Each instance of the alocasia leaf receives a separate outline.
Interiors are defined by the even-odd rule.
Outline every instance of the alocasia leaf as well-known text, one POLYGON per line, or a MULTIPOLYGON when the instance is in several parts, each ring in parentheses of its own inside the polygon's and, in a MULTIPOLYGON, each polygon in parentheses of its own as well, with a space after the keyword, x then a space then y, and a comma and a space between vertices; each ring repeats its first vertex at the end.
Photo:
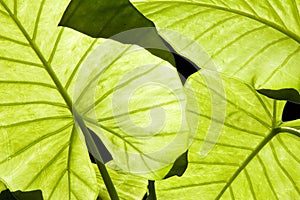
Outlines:
POLYGON ((169 0, 130 0, 139 9, 141 13, 154 22, 160 33, 174 48, 178 52, 190 59, 202 68, 206 68, 205 62, 200 59, 199 55, 193 53, 194 49, 189 47, 192 45, 188 43, 181 42, 182 38, 176 37, 163 29, 172 30, 188 37, 203 48, 210 56, 215 63, 217 70, 231 76, 240 78, 251 84, 256 90, 263 89, 274 90, 289 89, 289 97, 279 91, 269 91, 269 95, 275 98, 295 100, 299 101, 300 83, 299 59, 300 53, 300 0, 279 1, 275 0, 237 0, 233 1, 215 0, 181 0, 177 1, 169 0))
POLYGON ((91 53, 83 65, 83 70, 80 71, 75 86, 74 100, 75 106, 78 112, 83 118, 90 129, 94 131, 101 139, 110 152, 116 165, 124 171, 134 173, 152 179, 159 179, 165 176, 173 163, 179 156, 187 150, 189 142, 189 128, 186 119, 186 98, 180 79, 175 69, 170 64, 155 57, 145 50, 137 46, 130 46, 116 42, 112 40, 107 40, 91 53))
MULTIPOLYGON (((12 191, 20 190, 24 191, 41 190, 43 195, 44 199, 95 199, 98 194, 98 188, 96 182, 96 175, 89 157, 85 143, 81 138, 81 131, 76 128, 73 115, 73 97, 77 100, 73 91, 79 68, 93 49, 99 46, 104 40, 96 40, 70 29, 57 26, 64 10, 68 4, 67 0, 52 1, 48 0, 34 0, 22 1, 0 0, 0 92, 0 179, 12 191)), ((97 54, 90 58, 105 66, 105 72, 101 73, 101 85, 96 85, 98 89, 95 98, 95 112, 98 118, 102 120, 97 127, 91 122, 87 122, 108 148, 116 162, 125 166, 118 166, 124 168, 138 170, 140 165, 143 174, 147 174, 149 178, 162 178, 168 171, 170 163, 186 150, 183 146, 171 146, 165 155, 155 157, 155 162, 147 153, 159 150, 172 141, 177 133, 181 133, 181 140, 187 137, 188 133, 187 129, 178 132, 182 120, 180 116, 184 114, 185 95, 182 91, 182 85, 174 69, 168 64, 155 57, 140 47, 120 44, 113 41, 107 48, 99 52, 108 52, 113 54, 103 54, 101 63, 97 54), (133 87, 131 83, 141 79, 152 71, 156 71, 160 64, 165 65, 169 73, 165 79, 176 91, 165 92, 169 89, 159 85, 139 85, 132 98, 128 99, 127 107, 114 111, 109 103, 115 93, 114 87, 119 86, 117 90, 119 95, 125 94, 133 87), (145 125, 152 119, 147 115, 153 108, 166 110, 167 119, 161 128, 163 132, 157 131, 150 138, 144 135, 140 137, 130 136, 122 138, 126 134, 120 130, 125 129, 131 124, 145 125), (146 67, 131 80, 122 79, 130 70, 138 68, 137 63, 143 63, 146 67), (154 162, 156 167, 145 170, 142 166, 148 166, 149 162, 154 162), (117 84, 120 79, 129 85, 124 88, 117 84), (121 124, 117 124, 113 121, 115 113, 120 114, 117 118, 121 124), (118 112, 128 108, 129 114, 125 116, 118 112), (166 159, 169 163, 161 162, 166 159), (129 51, 133 52, 125 56, 129 51), (133 160, 132 154, 136 155, 133 160)), ((77 104, 79 113, 88 101, 77 104)), ((78 88, 87 86, 88 79, 80 83, 78 88)), ((122 104, 117 98, 113 103, 122 104)), ((90 70, 88 61, 86 70, 90 70)))
POLYGON ((186 87, 194 91, 199 103, 199 109, 190 108, 198 118, 200 125, 197 134, 189 151, 189 162, 188 169, 182 177, 173 177, 169 179, 156 182, 158 198, 165 199, 170 196, 175 196, 184 199, 298 199, 300 195, 300 160, 299 156, 300 152, 300 128, 299 120, 291 122, 282 123, 281 118, 283 107, 286 101, 280 101, 268 98, 260 94, 251 86, 240 80, 221 75, 225 90, 225 97, 214 89, 213 85, 207 85, 207 78, 218 81, 214 72, 204 70, 200 70, 199 72, 191 76, 186 83, 186 87), (212 151, 205 157, 201 157, 199 153, 201 148, 204 143, 206 133, 212 122, 223 123, 223 128, 217 141, 208 141, 206 142, 216 143, 212 151), (217 97, 219 102, 226 102, 226 117, 224 123, 211 115, 212 106, 210 98, 214 92, 217 97))
POLYGON ((56 29, 57 23, 61 16, 62 9, 67 6, 67 1, 9 1, 0 0, 0 39, 1 43, 0 50, 0 88, 1 92, 0 101, 1 118, 0 127, 0 179, 6 183, 8 188, 12 191, 20 190, 24 191, 35 190, 41 190, 45 199, 94 199, 97 194, 96 177, 84 143, 80 139, 74 127, 74 121, 70 109, 63 99, 62 91, 67 91, 60 87, 65 84, 79 62, 89 48, 93 41, 89 38, 62 28, 56 29))
POLYGON ((69 5, 64 14, 59 25, 72 28, 95 38, 110 38, 112 37, 116 40, 128 44, 136 44, 146 48, 152 53, 174 64, 174 58, 158 34, 153 23, 142 15, 128 0, 120 0, 116 1, 108 0, 72 0, 69 5), (131 30, 136 30, 132 33, 128 33, 129 37, 118 37, 117 34, 131 30), (138 28, 148 28, 143 30, 138 28))
MULTIPOLYGON (((108 170, 111 177, 118 192, 119 198, 123 200, 138 200, 142 199, 144 195, 147 191, 147 179, 146 179, 132 175, 127 173, 123 173, 119 171, 112 170, 108 170)), ((98 183, 100 188, 99 193, 99 197, 103 200, 110 200, 110 198, 104 185, 103 180, 96 165, 94 165, 96 173, 98 183)))

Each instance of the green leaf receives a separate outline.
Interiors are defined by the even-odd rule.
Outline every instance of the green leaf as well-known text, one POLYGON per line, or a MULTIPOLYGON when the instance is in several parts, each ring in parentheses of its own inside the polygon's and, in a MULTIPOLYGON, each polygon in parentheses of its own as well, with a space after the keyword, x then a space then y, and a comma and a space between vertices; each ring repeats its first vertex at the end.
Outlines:
POLYGON ((7 188, 4 183, 0 182, 0 193, 5 190, 7 189, 7 188))
MULTIPOLYGON (((126 173, 122 173, 121 171, 109 170, 108 169, 111 178, 114 183, 120 199, 127 200, 135 200, 142 199, 142 198, 147 191, 147 179, 146 179, 139 177, 126 173)), ((95 171, 96 171, 97 181, 100 189, 99 192, 99 197, 103 200, 110 200, 110 198, 104 185, 103 180, 96 165, 94 165, 95 171)))
MULTIPOLYGON (((89 158, 88 152, 80 131, 75 124, 73 114, 74 87, 79 85, 75 93, 82 87, 86 86, 87 79, 77 82, 77 75, 80 67, 90 53, 104 41, 96 40, 70 29, 56 26, 69 2, 65 0, 50 1, 44 0, 19 1, 0 0, 0 93, 0 182, 4 182, 10 191, 24 191, 41 190, 43 195, 44 199, 95 199, 98 194, 95 172, 89 158)), ((95 112, 101 123, 97 126, 86 121, 109 149, 119 167, 129 171, 133 169, 140 174, 147 175, 152 178, 163 178, 177 157, 186 150, 188 144, 172 146, 172 142, 177 133, 181 133, 177 139, 183 141, 188 139, 188 127, 184 125, 185 121, 180 116, 184 115, 185 98, 177 72, 168 64, 155 57, 140 47, 120 44, 112 41, 106 49, 99 49, 104 59, 93 64, 103 64, 106 68, 105 72, 101 73, 101 84, 96 85, 97 91, 96 99, 91 98, 82 104, 76 104, 79 112, 91 99, 96 105, 95 112), (166 77, 160 76, 160 80, 165 79, 173 91, 166 93, 167 89, 163 87, 147 85, 137 85, 142 90, 137 90, 129 102, 129 114, 117 116, 115 123, 112 105, 107 105, 115 94, 114 90, 120 80, 125 77, 126 73, 139 67, 136 63, 148 65, 133 80, 125 80, 132 89, 132 81, 141 80, 152 71, 158 77, 156 73, 159 68, 159 64, 165 65, 169 73, 166 77), (121 129, 133 123, 139 125, 149 122, 149 112, 154 107, 165 111, 167 117, 164 126, 144 143, 145 137, 125 136, 121 129), (168 146, 168 154, 159 156, 154 152, 163 149, 168 146), (124 124, 117 124, 121 119, 124 124), (156 168, 149 167, 152 163, 156 168)), ((130 91, 119 87, 117 92, 124 93, 130 91)), ((94 57, 90 58, 84 71, 88 72, 89 64, 94 57)), ((118 99, 112 103, 123 104, 118 99)), ((125 111, 123 107, 115 112, 125 111)), ((159 121, 162 117, 155 116, 159 121)), ((146 129, 144 134, 148 134, 146 129)))
POLYGON ((43 200, 41 191, 37 190, 39 191, 22 192, 20 191, 12 192, 7 189, 0 193, 0 200, 33 200, 31 199, 38 200, 43 200))
POLYGON ((151 21, 146 18, 127 0, 112 1, 108 0, 71 0, 71 1, 63 16, 61 20, 60 25, 67 26, 89 35, 93 37, 110 37, 119 33, 125 31, 135 28, 154 27, 154 25, 151 21))
POLYGON ((172 167, 168 173, 164 178, 165 179, 169 178, 170 177, 175 176, 175 175, 180 177, 181 176, 183 175, 188 165, 188 151, 186 151, 186 152, 182 154, 182 155, 177 158, 172 167))
POLYGON ((283 123, 283 126, 291 127, 296 129, 300 130, 300 119, 295 120, 286 122, 283 123))
POLYGON ((284 89, 276 90, 260 89, 262 90, 258 90, 258 92, 267 96, 271 98, 272 98, 280 100, 284 100, 288 99, 288 100, 296 103, 300 103, 300 96, 298 92, 294 89, 284 89))
POLYGON ((0 0, 0 71, 0 88, 1 92, 0 103, 1 120, 0 125, 0 178, 12 192, 18 190, 24 191, 41 190, 43 195, 44 199, 94 199, 97 194, 96 178, 85 144, 80 139, 77 131, 74 126, 74 122, 70 108, 64 99, 66 95, 66 89, 62 88, 66 83, 79 62, 83 58, 86 51, 88 52, 93 40, 69 30, 57 27, 57 23, 61 16, 63 10, 67 5, 67 1, 25 1, 8 1, 0 0))
MULTIPOLYGON (((220 0, 182 0, 176 1, 168 0, 164 1, 158 0, 131 0, 141 13, 154 22, 159 31, 160 35, 170 43, 177 52, 188 58, 202 68, 210 68, 209 63, 202 59, 200 54, 194 53, 195 49, 191 43, 182 42, 182 37, 177 36, 164 29, 170 30, 190 38, 196 44, 205 50, 209 55, 215 64, 216 68, 215 70, 220 71, 230 76, 240 78, 253 86, 256 90, 265 89, 271 90, 290 89, 295 89, 297 93, 294 97, 279 96, 282 99, 288 99, 299 98, 300 87, 299 83, 300 71, 299 69, 300 59, 298 59, 300 55, 300 2, 297 0, 286 1, 268 0, 259 1, 249 0, 226 1, 220 0)), ((270 96, 278 98, 279 93, 269 93, 270 96)))
MULTIPOLYGON (((281 118, 283 107, 286 102, 274 100, 257 93, 253 87, 237 79, 231 78, 224 75, 220 75, 210 71, 200 70, 199 72, 191 76, 186 83, 186 87, 194 91, 199 104, 198 110, 193 107, 188 108, 198 117, 200 124, 198 131, 193 143, 189 150, 189 165, 187 170, 181 178, 173 177, 169 179, 161 181, 156 181, 158 199, 166 199, 171 196, 175 196, 182 199, 287 199, 297 199, 300 195, 300 160, 299 156, 300 152, 300 130, 293 127, 287 127, 288 123, 282 123, 281 118), (213 96, 217 97, 217 102, 226 102, 226 117, 224 123, 211 114, 212 107, 211 98, 213 96), (223 124, 222 130, 218 139, 214 141, 207 141, 206 134, 213 122, 223 124), (219 93, 212 84, 207 85, 207 79, 217 82, 219 76, 222 78, 225 90, 225 96, 219 93), (200 148, 205 146, 208 142, 215 145, 211 152, 205 157, 200 157, 200 148)), ((299 126, 299 120, 292 123, 299 126)))
POLYGON ((112 38, 120 42, 128 44, 136 44, 146 48, 153 54, 166 60, 175 65, 174 58, 158 34, 153 23, 142 15, 128 0, 120 0, 116 1, 106 0, 72 0, 69 5, 64 14, 59 25, 72 28, 95 38, 112 38), (133 31, 128 33, 125 35, 116 35, 128 31, 133 31))
POLYGON ((87 126, 98 135, 112 155, 116 166, 126 172, 130 172, 151 179, 162 179, 168 172, 179 155, 183 154, 188 149, 190 133, 186 117, 190 113, 186 113, 186 96, 179 77, 176 70, 169 64, 165 61, 153 56, 142 48, 137 46, 129 46, 112 40, 108 40, 91 53, 79 74, 74 95, 75 102, 75 106, 79 113, 86 122, 87 126))

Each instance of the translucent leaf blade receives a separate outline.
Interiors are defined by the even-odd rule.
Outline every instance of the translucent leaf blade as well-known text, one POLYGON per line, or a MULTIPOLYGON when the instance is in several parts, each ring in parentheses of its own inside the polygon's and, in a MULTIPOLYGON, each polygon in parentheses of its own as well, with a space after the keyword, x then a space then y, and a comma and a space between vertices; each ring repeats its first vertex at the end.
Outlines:
POLYGON ((299 197, 300 181, 298 174, 300 170, 298 154, 300 142, 299 136, 283 131, 278 131, 284 102, 273 100, 259 94, 249 85, 239 80, 231 78, 221 75, 226 94, 224 101, 226 101, 226 116, 224 124, 218 140, 214 141, 206 141, 215 144, 213 150, 204 158, 200 157, 200 148, 205 145, 206 135, 208 129, 212 122, 217 120, 211 113, 211 93, 215 93, 211 85, 207 85, 205 76, 201 75, 202 69, 200 72, 193 75, 188 79, 187 84, 191 86, 196 93, 200 109, 194 112, 198 117, 200 124, 197 134, 189 151, 189 163, 187 171, 181 178, 173 177, 167 180, 157 182, 158 194, 158 198, 166 198, 170 195, 175 196, 179 196, 185 199, 194 199, 200 196, 204 199, 238 199, 242 198, 251 199, 262 199, 266 198, 275 199, 291 199, 299 197))
MULTIPOLYGON (((299 82, 300 72, 296 66, 299 66, 300 38, 299 9, 300 5, 299 1, 280 2, 276 1, 246 1, 242 0, 238 1, 211 1, 201 0, 191 1, 187 0, 179 1, 163 1, 150 0, 146 1, 131 1, 143 14, 154 22, 158 28, 161 35, 179 52, 203 68, 207 68, 205 62, 201 61, 198 55, 193 53, 193 48, 189 49, 189 44, 179 42, 181 38, 176 38, 163 29, 176 31, 190 38, 208 53, 217 66, 216 70, 221 71, 227 75, 240 78, 249 83, 256 89, 268 89, 272 90, 289 89, 295 89, 298 93, 289 99, 299 98, 299 82)), ((279 98, 288 98, 281 95, 279 98)), ((278 97, 276 93, 271 96, 278 97)))

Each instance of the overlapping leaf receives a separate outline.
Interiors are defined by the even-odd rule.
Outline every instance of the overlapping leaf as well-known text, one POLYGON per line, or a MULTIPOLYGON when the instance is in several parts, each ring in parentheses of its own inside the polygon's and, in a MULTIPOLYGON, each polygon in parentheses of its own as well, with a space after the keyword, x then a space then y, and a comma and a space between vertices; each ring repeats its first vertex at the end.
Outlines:
MULTIPOLYGON (((85 143, 80 139, 80 134, 75 127, 72 112, 72 100, 74 83, 80 66, 92 50, 101 43, 101 41, 90 38, 78 32, 65 28, 56 28, 68 1, 61 1, 37 0, 23 1, 0 0, 0 93, 0 179, 11 191, 22 190, 20 191, 38 190, 42 191, 44 199, 94 199, 98 194, 95 172, 90 161, 85 143)), ((140 49, 134 54, 122 60, 122 55, 129 49, 136 49, 138 48, 115 43, 114 50, 108 49, 114 53, 106 58, 106 64, 110 68, 102 80, 106 92, 116 85, 112 80, 116 81, 122 77, 124 72, 135 67, 134 63, 126 62, 135 58, 139 61, 143 60, 145 64, 153 64, 162 62, 157 58, 155 58, 145 51, 140 49)), ((174 97, 169 98, 173 94, 165 94, 157 104, 136 97, 132 100, 138 102, 138 107, 131 105, 130 109, 142 116, 146 115, 153 106, 157 106, 161 103, 173 112, 179 113, 178 100, 174 97)), ((117 141, 115 132, 109 132, 119 128, 105 126, 107 124, 102 124, 106 132, 100 136, 110 142, 117 141)), ((150 88, 143 90, 141 95, 153 97, 163 90, 154 90, 150 88)), ((107 114, 109 107, 99 103, 104 109, 96 108, 98 116, 113 117, 107 114)), ((166 138, 171 140, 172 135, 176 130, 169 126, 164 129, 170 135, 166 138)), ((124 156, 116 153, 113 148, 110 148, 115 159, 121 158, 126 163, 124 156)), ((150 149, 139 143, 138 153, 143 155, 143 148, 150 149)), ((167 143, 162 135, 158 134, 162 144, 167 143)), ((104 93, 99 92, 97 97, 105 99, 104 93)), ((131 137, 127 145, 131 145, 136 141, 131 137)), ((178 155, 169 154, 169 158, 174 157, 174 161, 178 155)), ((123 140, 117 142, 124 148, 123 140)), ((181 81, 174 81, 175 85, 181 81)), ((132 162, 127 165, 136 165, 132 162)), ((181 153, 186 150, 182 148, 181 153)), ((117 149, 122 148, 116 145, 117 149)))
POLYGON ((180 178, 175 177, 165 180, 157 182, 158 198, 164 199, 171 196, 175 196, 184 199, 297 199, 300 195, 300 179, 298 175, 300 172, 300 160, 299 156, 300 142, 300 138, 299 121, 284 123, 281 122, 281 115, 285 101, 279 101, 268 98, 258 93, 249 85, 239 80, 231 78, 221 75, 223 81, 226 94, 225 98, 214 89, 213 85, 207 85, 207 78, 218 81, 213 72, 209 72, 204 76, 201 74, 204 70, 201 70, 189 78, 186 86, 194 91, 198 100, 200 109, 196 110, 191 107, 190 108, 199 119, 200 125, 197 135, 189 151, 189 165, 185 174, 180 178), (204 158, 200 157, 200 149, 204 142, 206 133, 213 121, 217 123, 224 123, 211 115, 212 106, 210 98, 213 94, 218 97, 217 101, 226 103, 226 116, 222 131, 217 141, 207 141, 216 144, 212 151, 204 158))
POLYGON ((106 0, 72 0, 66 10, 61 20, 60 25, 72 28, 95 38, 112 38, 123 43, 130 44, 136 44, 145 48, 155 55, 174 64, 174 58, 158 34, 153 23, 142 15, 128 0, 120 0, 116 1, 106 0), (126 36, 117 35, 124 32, 128 32, 126 36), (143 31, 142 28, 148 28, 143 31))
POLYGON ((164 177, 177 157, 187 150, 189 141, 189 129, 186 118, 186 99, 182 84, 176 71, 170 64, 153 56, 145 50, 137 46, 130 46, 116 42, 112 40, 109 40, 100 45, 90 56, 86 61, 75 85, 76 91, 73 96, 76 100, 75 106, 82 117, 86 120, 86 124, 99 136, 112 155, 117 166, 124 171, 133 173, 153 179, 159 179, 164 177), (113 58, 108 55, 116 55, 113 58), (94 84, 98 83, 97 88, 94 84), (95 96, 95 100, 91 97, 95 96))
POLYGON ((262 91, 270 96, 282 99, 299 100, 299 95, 300 87, 299 83, 300 71, 298 67, 300 63, 299 55, 300 55, 300 16, 299 12, 300 8, 300 1, 296 0, 283 1, 271 0, 254 1, 240 0, 235 1, 213 0, 181 0, 177 1, 169 0, 132 0, 133 4, 148 18, 152 20, 160 30, 160 34, 179 52, 196 63, 201 67, 206 68, 205 62, 198 55, 193 53, 194 48, 190 48, 190 43, 181 42, 182 38, 176 37, 168 31, 162 29, 172 30, 188 37, 203 48, 210 56, 217 66, 217 70, 232 76, 241 78, 252 85, 256 89, 268 89, 272 90, 289 89, 286 93, 270 91, 262 91))

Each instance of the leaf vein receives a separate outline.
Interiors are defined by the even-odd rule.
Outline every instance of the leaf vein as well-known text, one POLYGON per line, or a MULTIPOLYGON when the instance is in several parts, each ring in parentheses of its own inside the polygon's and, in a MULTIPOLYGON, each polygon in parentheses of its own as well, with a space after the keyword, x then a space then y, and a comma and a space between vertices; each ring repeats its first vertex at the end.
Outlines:
POLYGON ((193 187, 205 186, 210 185, 220 184, 224 184, 227 182, 223 180, 219 180, 221 181, 215 181, 205 182, 194 184, 185 185, 181 185, 177 187, 169 187, 165 189, 163 188, 159 190, 163 191, 167 191, 176 189, 177 190, 181 190, 186 188, 193 187))
POLYGON ((280 134, 278 138, 277 136, 277 138, 279 142, 288 154, 297 162, 299 163, 297 164, 300 164, 300 160, 294 153, 289 150, 289 148, 288 148, 280 137, 280 134))
POLYGON ((31 46, 27 43, 13 39, 14 38, 5 37, 7 36, 0 35, 0 39, 6 40, 14 43, 17 44, 28 47, 29 47, 31 46))
POLYGON ((82 91, 78 98, 76 99, 75 104, 78 104, 82 99, 84 95, 88 90, 88 89, 92 83, 98 79, 100 75, 104 73, 107 69, 111 67, 112 65, 113 64, 118 61, 118 59, 122 57, 132 46, 131 45, 127 47, 120 53, 121 54, 115 55, 117 56, 113 59, 111 61, 108 65, 103 68, 105 69, 102 69, 99 73, 95 74, 94 78, 91 79, 82 91))
POLYGON ((260 124, 269 129, 270 128, 272 127, 268 124, 268 123, 261 119, 251 113, 247 112, 248 111, 243 108, 239 106, 225 97, 214 89, 197 80, 198 79, 192 79, 194 80, 199 84, 205 87, 207 87, 218 96, 225 100, 228 103, 234 106, 240 111, 244 113, 251 118, 259 122, 260 124))
POLYGON ((295 20, 298 26, 298 27, 300 31, 300 14, 299 16, 300 10, 299 12, 298 6, 295 0, 291 0, 293 7, 294 8, 293 13, 295 15, 295 19, 297 20, 295 20))
POLYGON ((258 93, 258 92, 255 91, 250 85, 246 84, 246 85, 249 89, 255 96, 259 101, 261 105, 262 105, 264 109, 266 114, 268 115, 271 120, 272 122, 273 120, 273 119, 272 115, 270 111, 267 107, 267 106, 264 101, 263 101, 261 97, 258 93))
POLYGON ((300 195, 300 191, 298 187, 297 186, 297 185, 293 179, 293 178, 284 167, 281 163, 279 159, 275 149, 272 143, 270 143, 270 148, 271 146, 272 153, 274 157, 276 162, 284 174, 289 180, 298 194, 299 195, 300 195))
POLYGON ((263 169, 264 175, 265 176, 269 186, 272 192, 276 198, 278 200, 279 200, 279 199, 276 193, 272 183, 268 174, 267 171, 266 167, 259 155, 257 155, 258 160, 260 165, 261 165, 263 169))
MULTIPOLYGON (((33 141, 20 149, 12 155, 9 156, 12 158, 13 158, 19 155, 32 147, 36 144, 42 141, 58 134, 70 127, 70 126, 74 124, 73 122, 71 123, 70 123, 63 127, 59 129, 49 133, 33 141)), ((7 159, 3 159, 5 160, 0 161, 0 165, 4 163, 7 159)))
POLYGON ((40 86, 52 89, 56 89, 54 90, 58 89, 54 86, 46 83, 38 82, 24 81, 20 81, 4 80, 0 80, 0 84, 9 84, 24 85, 31 85, 40 86))
POLYGON ((54 186, 48 198, 49 199, 53 198, 52 197, 52 196, 60 183, 66 173, 67 170, 65 168, 65 171, 64 169, 58 179, 54 185, 54 186))
POLYGON ((85 114, 90 111, 93 107, 95 107, 100 103, 107 97, 115 91, 120 89, 128 85, 128 83, 130 83, 138 78, 139 78, 156 69, 163 61, 160 62, 154 66, 149 68, 150 69, 145 71, 145 72, 137 74, 125 82, 117 85, 117 86, 109 90, 98 99, 83 112, 83 114, 85 114))
POLYGON ((55 116, 45 117, 34 119, 23 121, 19 122, 6 125, 1 125, 0 127, 5 128, 13 127, 22 125, 26 125, 26 124, 38 122, 46 120, 61 119, 73 119, 72 115, 61 115, 59 116, 55 116))
POLYGON ((275 13, 276 18, 278 19, 285 29, 288 29, 286 25, 278 13, 269 1, 266 1, 266 2, 269 6, 269 7, 272 11, 274 15, 275 13))
POLYGON ((32 35, 32 40, 35 40, 36 38, 39 24, 41 15, 42 13, 43 8, 45 4, 45 0, 42 0, 42 1, 39 8, 35 23, 34 28, 33 37, 32 35))
POLYGON ((44 66, 40 64, 27 61, 20 60, 11 58, 5 57, 0 56, 0 60, 13 62, 22 64, 27 65, 28 65, 40 68, 44 68, 44 66))
POLYGON ((265 147, 268 142, 270 142, 277 133, 274 129, 266 138, 262 140, 260 144, 257 145, 257 146, 251 154, 247 156, 243 163, 240 166, 234 173, 227 182, 226 184, 220 192, 216 198, 216 199, 220 199, 224 193, 227 189, 233 182, 238 176, 247 166, 260 151, 265 147))
POLYGON ((41 174, 41 173, 53 164, 57 159, 64 151, 69 145, 69 141, 65 144, 64 144, 62 148, 56 153, 52 159, 48 161, 40 171, 33 177, 32 178, 24 188, 24 190, 28 189, 37 179, 41 174))
POLYGON ((72 174, 85 185, 93 191, 94 191, 94 188, 87 182, 86 181, 85 179, 84 179, 73 170, 71 169, 69 170, 71 174, 72 174))
POLYGON ((55 41, 55 43, 50 55, 49 60, 48 58, 48 62, 50 65, 54 57, 59 43, 61 38, 64 31, 64 26, 59 32, 59 33, 55 41))
POLYGON ((287 56, 285 60, 274 70, 272 72, 265 80, 261 85, 263 85, 267 83, 271 78, 285 66, 293 57, 294 56, 298 53, 300 52, 300 47, 297 48, 297 49, 287 56))
POLYGON ((249 30, 235 38, 220 49, 213 54, 212 53, 211 58, 213 58, 220 54, 221 53, 226 49, 227 49, 239 40, 243 39, 243 38, 256 32, 257 31, 259 31, 267 28, 267 26, 265 25, 261 26, 260 26, 251 30, 249 30))
POLYGON ((57 87, 58 90, 65 101, 69 108, 70 112, 72 112, 72 101, 66 90, 63 87, 61 83, 56 74, 49 63, 47 61, 42 53, 36 44, 34 40, 32 40, 32 39, 17 17, 13 15, 13 14, 6 4, 2 1, 4 0, 0 0, 0 3, 5 9, 9 14, 12 19, 18 27, 25 37, 36 54, 42 63, 43 63, 44 67, 53 81, 57 87))
POLYGON ((228 21, 241 17, 237 15, 233 15, 233 16, 228 17, 219 21, 211 26, 205 30, 195 38, 195 40, 199 40, 204 35, 208 33, 215 28, 227 22, 228 21))
POLYGON ((190 112, 198 116, 204 117, 215 122, 220 124, 224 124, 226 127, 234 129, 240 131, 248 133, 256 136, 265 137, 265 135, 261 134, 261 133, 250 130, 245 129, 222 121, 212 117, 213 116, 207 116, 209 115, 202 114, 192 110, 187 110, 190 112))
POLYGON ((249 175, 247 170, 245 167, 244 172, 246 176, 246 179, 248 183, 250 190, 252 196, 254 200, 257 200, 253 186, 249 175))
POLYGON ((228 7, 224 7, 217 5, 207 3, 193 2, 186 2, 178 0, 170 1, 166 1, 162 0, 160 1, 156 1, 156 3, 176 3, 187 4, 196 5, 204 7, 209 7, 213 8, 217 10, 221 10, 225 12, 234 13, 234 14, 249 18, 250 19, 254 20, 267 25, 280 32, 284 34, 298 43, 300 43, 300 36, 299 36, 295 33, 284 28, 274 22, 270 21, 259 16, 256 16, 246 12, 238 10, 228 7))
POLYGON ((250 63, 254 60, 255 60, 257 56, 265 51, 271 47, 281 42, 288 40, 290 38, 284 37, 277 40, 273 41, 272 41, 260 49, 255 53, 251 56, 250 57, 247 61, 234 72, 233 75, 234 76, 243 69, 250 63))
POLYGON ((232 200, 236 200, 235 199, 233 191, 232 186, 229 186, 230 195, 232 200))
POLYGON ((81 58, 72 72, 71 76, 69 77, 65 86, 63 87, 67 90, 69 87, 71 83, 74 78, 74 77, 78 70, 80 66, 86 58, 91 51, 94 46, 98 40, 96 39, 95 39, 88 48, 85 52, 83 56, 81 58))
POLYGON ((4 103, 0 103, 0 106, 21 106, 33 104, 40 104, 49 105, 57 107, 68 108, 66 105, 58 102, 41 101, 40 101, 30 101, 26 102, 14 102, 8 103, 10 102, 4 103))
POLYGON ((201 15, 208 12, 212 11, 214 9, 208 8, 210 9, 206 9, 204 10, 198 11, 195 13, 188 13, 190 14, 184 17, 179 19, 177 17, 175 21, 171 23, 164 27, 167 28, 172 27, 173 25, 189 19, 195 17, 199 15, 201 15))

